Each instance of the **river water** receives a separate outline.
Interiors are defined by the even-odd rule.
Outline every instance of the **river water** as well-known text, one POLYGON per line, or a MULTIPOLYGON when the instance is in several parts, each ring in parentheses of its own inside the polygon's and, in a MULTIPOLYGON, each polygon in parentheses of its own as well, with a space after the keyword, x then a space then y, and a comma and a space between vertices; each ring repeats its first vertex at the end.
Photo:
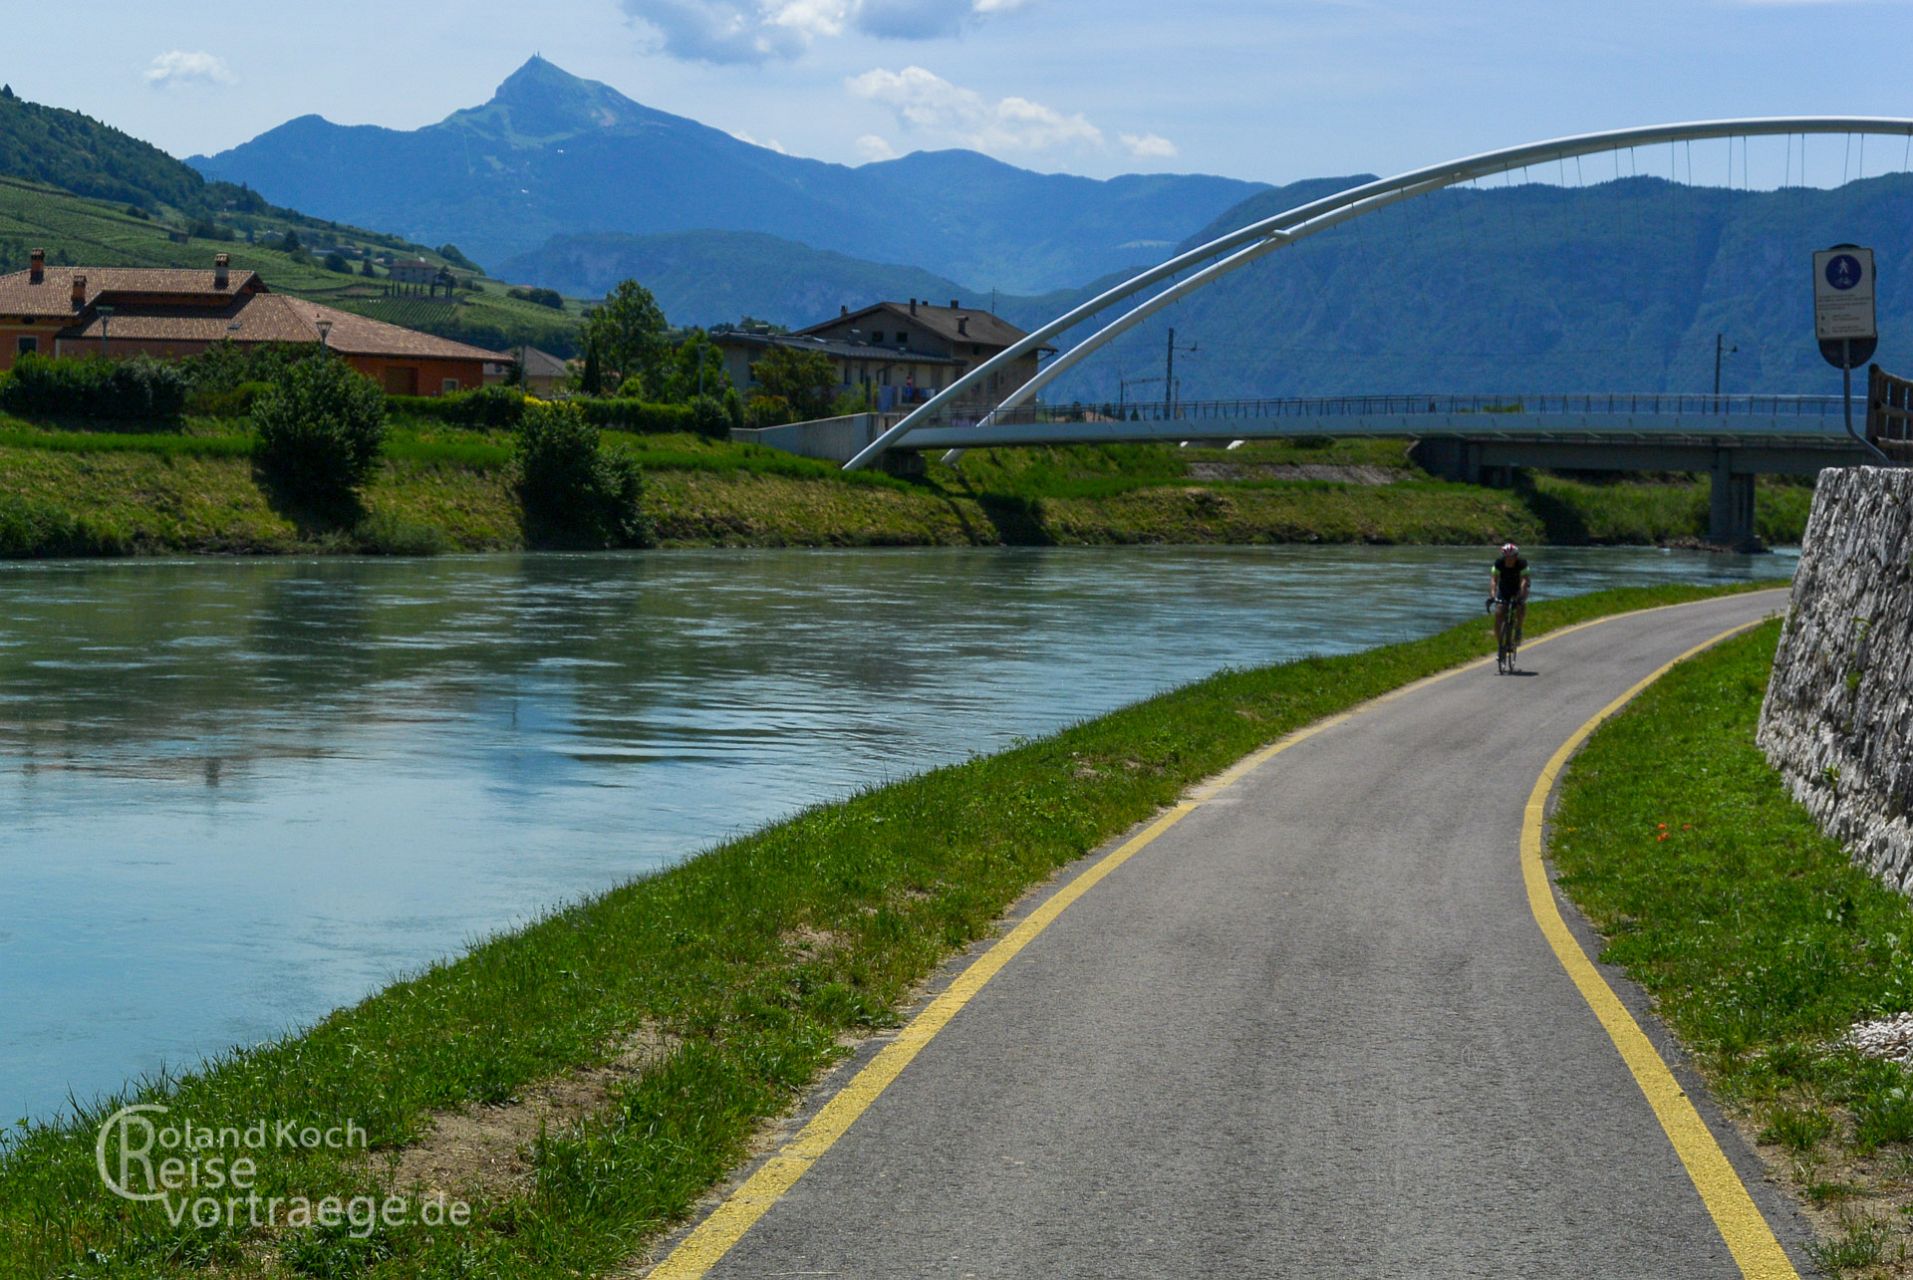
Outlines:
MULTIPOLYGON (((0 1125, 118 1090, 131 1078, 287 1032, 477 939, 817 801, 1045 732, 1216 670, 1411 638, 1480 614, 1490 552, 1452 548, 1286 548, 688 553, 393 560, 62 562, 0 565, 0 1125)), ((1563 549, 1534 554, 1538 597, 1660 581, 1723 581, 1790 573, 1792 560, 1629 549, 1563 549)))

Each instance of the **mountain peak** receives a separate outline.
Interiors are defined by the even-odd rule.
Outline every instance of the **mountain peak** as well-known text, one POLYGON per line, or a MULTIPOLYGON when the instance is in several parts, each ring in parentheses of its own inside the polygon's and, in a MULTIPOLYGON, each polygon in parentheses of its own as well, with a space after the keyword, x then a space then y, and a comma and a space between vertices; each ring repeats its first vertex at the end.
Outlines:
POLYGON ((491 131, 501 130, 523 142, 535 142, 637 124, 655 114, 604 84, 574 76, 536 53, 501 83, 486 106, 455 112, 447 121, 467 123, 491 131))

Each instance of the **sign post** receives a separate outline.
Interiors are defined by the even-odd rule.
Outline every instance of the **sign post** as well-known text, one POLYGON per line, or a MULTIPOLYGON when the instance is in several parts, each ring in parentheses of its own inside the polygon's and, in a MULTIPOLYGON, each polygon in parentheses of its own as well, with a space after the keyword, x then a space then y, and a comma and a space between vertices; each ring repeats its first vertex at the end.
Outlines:
POLYGON ((1851 369, 1870 360, 1877 347, 1874 260, 1872 250, 1844 243, 1813 254, 1816 339, 1825 360, 1842 370, 1845 423, 1848 434, 1885 462, 1887 456, 1854 431, 1851 394, 1851 369))

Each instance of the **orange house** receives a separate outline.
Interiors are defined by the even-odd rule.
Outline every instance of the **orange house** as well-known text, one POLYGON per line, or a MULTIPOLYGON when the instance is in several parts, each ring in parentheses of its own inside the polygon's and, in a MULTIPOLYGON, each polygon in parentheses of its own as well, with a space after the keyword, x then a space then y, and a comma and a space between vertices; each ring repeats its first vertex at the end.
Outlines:
POLYGON ((484 386, 512 357, 270 291, 254 271, 232 272, 227 254, 216 255, 213 270, 78 267, 48 268, 43 250, 34 250, 28 270, 0 277, 0 369, 9 369, 20 354, 189 357, 225 340, 236 344, 323 343, 392 394, 434 396, 484 386))

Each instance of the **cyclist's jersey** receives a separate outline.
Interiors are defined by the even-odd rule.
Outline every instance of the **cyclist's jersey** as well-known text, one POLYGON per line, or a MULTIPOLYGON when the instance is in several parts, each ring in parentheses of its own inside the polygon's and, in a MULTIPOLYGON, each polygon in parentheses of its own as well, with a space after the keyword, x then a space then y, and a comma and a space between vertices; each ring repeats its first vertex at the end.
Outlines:
POLYGON ((1528 562, 1519 556, 1511 567, 1502 558, 1497 556, 1492 564, 1496 578, 1496 594, 1499 599, 1514 600, 1519 596, 1524 578, 1528 578, 1528 562))

